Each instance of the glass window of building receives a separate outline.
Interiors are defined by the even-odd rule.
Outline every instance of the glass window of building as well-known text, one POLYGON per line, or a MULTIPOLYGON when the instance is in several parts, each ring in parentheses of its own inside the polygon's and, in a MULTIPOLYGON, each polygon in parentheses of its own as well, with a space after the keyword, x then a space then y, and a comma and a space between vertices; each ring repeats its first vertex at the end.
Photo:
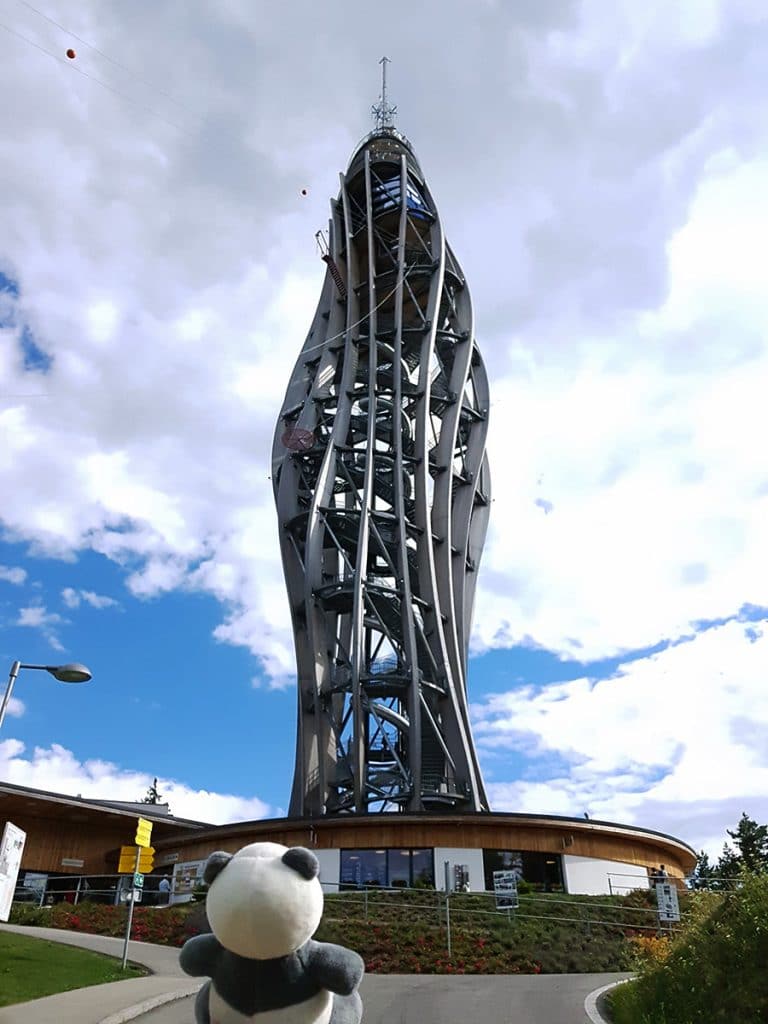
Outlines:
POLYGON ((429 849, 392 849, 386 850, 355 849, 341 851, 340 866, 340 883, 342 888, 353 888, 382 886, 400 888, 434 886, 433 850, 429 849))
POLYGON ((412 858, 411 862, 412 866, 412 885, 415 887, 429 887, 433 888, 435 883, 434 874, 434 857, 432 849, 417 849, 411 851, 412 858))
POLYGON ((514 871, 519 879, 528 883, 534 890, 548 892, 564 891, 561 855, 553 854, 519 851, 483 850, 483 859, 486 891, 493 891, 493 871, 514 871))
POLYGON ((407 849, 390 849, 388 852, 388 865, 389 871, 388 884, 393 887, 406 888, 411 887, 411 851, 407 849))
POLYGON ((387 886, 386 850, 359 849, 350 851, 342 851, 340 883, 360 887, 366 887, 387 886))

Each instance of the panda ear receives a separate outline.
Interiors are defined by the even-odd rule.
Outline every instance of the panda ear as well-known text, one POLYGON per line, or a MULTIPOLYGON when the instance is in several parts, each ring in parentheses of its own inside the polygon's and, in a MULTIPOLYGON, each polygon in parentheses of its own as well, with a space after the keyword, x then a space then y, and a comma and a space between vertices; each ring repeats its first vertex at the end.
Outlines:
POLYGON ((206 884, 210 885, 232 858, 232 854, 221 851, 218 851, 211 854, 207 860, 203 872, 203 879, 206 884))
POLYGON ((287 850, 282 857, 282 861, 289 867, 298 872, 301 876, 307 880, 311 880, 319 874, 320 866, 318 860, 310 850, 302 847, 295 847, 287 850))

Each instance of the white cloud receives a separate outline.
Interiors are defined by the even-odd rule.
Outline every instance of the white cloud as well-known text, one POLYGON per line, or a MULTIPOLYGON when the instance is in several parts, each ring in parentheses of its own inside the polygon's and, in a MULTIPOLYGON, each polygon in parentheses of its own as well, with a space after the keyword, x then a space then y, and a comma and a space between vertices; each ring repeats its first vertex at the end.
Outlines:
MULTIPOLYGON (((37 747, 30 753, 19 740, 11 739, 0 742, 0 777, 9 783, 87 798, 122 801, 140 800, 154 780, 148 774, 123 768, 113 763, 99 760, 79 761, 72 752, 57 743, 46 749, 37 747)), ((158 789, 174 815, 214 824, 257 819, 269 816, 273 809, 257 797, 245 797, 194 789, 177 780, 158 778, 158 789)))
POLYGON ((92 591, 82 590, 80 594, 83 600, 92 607, 97 609, 101 609, 114 606, 117 604, 116 600, 106 595, 101 595, 92 591))
POLYGON ((48 643, 55 650, 63 652, 64 648, 58 636, 57 628, 66 621, 57 613, 49 612, 44 604, 34 604, 20 609, 18 618, 15 623, 17 626, 26 627, 39 630, 48 643))
POLYGON ((110 300, 93 303, 86 311, 86 316, 92 340, 101 343, 106 343, 113 338, 119 322, 119 312, 110 300))
POLYGON ((497 381, 492 391, 491 465, 504 468, 493 477, 496 502, 482 572, 475 636, 476 647, 503 646, 528 636, 543 646, 587 660, 641 647, 684 632, 693 620, 726 616, 745 602, 768 606, 768 581, 760 569, 767 556, 768 475, 753 442, 768 430, 768 412, 760 383, 768 377, 768 304, 754 268, 757 242, 768 227, 768 207, 761 192, 766 167, 751 164, 721 167, 706 176, 693 204, 687 225, 670 239, 670 288, 664 305, 635 319, 620 341, 602 337, 584 345, 579 365, 546 352, 530 356, 515 375, 497 381), (552 514, 540 514, 543 501, 552 514))
POLYGON ((62 619, 60 615, 48 612, 44 605, 32 605, 20 609, 19 617, 16 624, 20 626, 28 626, 34 628, 38 628, 49 625, 61 623, 62 619))
POLYGON ((21 585, 27 580, 27 572, 23 568, 17 567, 8 567, 0 564, 0 580, 16 585, 21 585))
POLYGON ((26 712, 26 706, 22 701, 12 696, 9 701, 6 710, 6 716, 15 717, 20 717, 26 712))
POLYGON ((83 601, 87 604, 96 609, 102 609, 115 606, 119 603, 115 599, 105 595, 101 595, 92 591, 84 590, 77 590, 71 587, 66 587, 61 592, 62 599, 67 607, 73 609, 78 608, 83 601))
POLYGON ((697 846, 720 852, 726 827, 734 827, 743 809, 762 822, 768 819, 768 757, 763 739, 768 723, 768 696, 764 680, 768 638, 751 623, 735 620, 710 629, 650 657, 624 664, 614 678, 596 680, 583 678, 538 689, 528 686, 492 696, 474 707, 474 733, 488 771, 494 809, 581 814, 664 829, 697 846), (524 779, 508 783, 503 780, 505 750, 524 751, 530 764, 524 779))

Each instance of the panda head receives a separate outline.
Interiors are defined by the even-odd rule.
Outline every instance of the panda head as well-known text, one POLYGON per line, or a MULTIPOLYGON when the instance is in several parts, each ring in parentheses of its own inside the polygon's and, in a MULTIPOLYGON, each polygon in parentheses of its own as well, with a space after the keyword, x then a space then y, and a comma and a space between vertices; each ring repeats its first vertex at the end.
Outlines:
POLYGON ((270 959, 288 955, 309 939, 318 927, 323 912, 323 896, 319 878, 319 862, 310 851, 301 847, 288 848, 278 844, 265 842, 250 844, 234 854, 216 852, 209 857, 204 870, 204 879, 209 885, 206 906, 208 919, 214 935, 225 948, 241 956, 253 959, 270 959))

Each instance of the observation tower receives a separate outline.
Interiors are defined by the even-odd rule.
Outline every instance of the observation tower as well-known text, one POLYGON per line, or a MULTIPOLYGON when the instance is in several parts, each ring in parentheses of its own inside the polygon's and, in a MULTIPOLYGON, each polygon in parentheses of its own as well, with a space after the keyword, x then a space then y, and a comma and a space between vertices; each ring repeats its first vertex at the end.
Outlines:
POLYGON ((468 648, 478 568, 489 516, 490 480, 485 448, 489 403, 488 380, 474 334, 472 303, 465 276, 447 241, 438 211, 410 141, 393 126, 396 109, 387 101, 385 57, 380 102, 373 108, 375 127, 354 152, 331 207, 328 235, 317 234, 327 269, 317 310, 292 374, 276 428, 272 458, 272 476, 298 669, 297 755, 289 812, 291 818, 395 811, 412 813, 489 810, 470 727, 466 687, 468 648))

